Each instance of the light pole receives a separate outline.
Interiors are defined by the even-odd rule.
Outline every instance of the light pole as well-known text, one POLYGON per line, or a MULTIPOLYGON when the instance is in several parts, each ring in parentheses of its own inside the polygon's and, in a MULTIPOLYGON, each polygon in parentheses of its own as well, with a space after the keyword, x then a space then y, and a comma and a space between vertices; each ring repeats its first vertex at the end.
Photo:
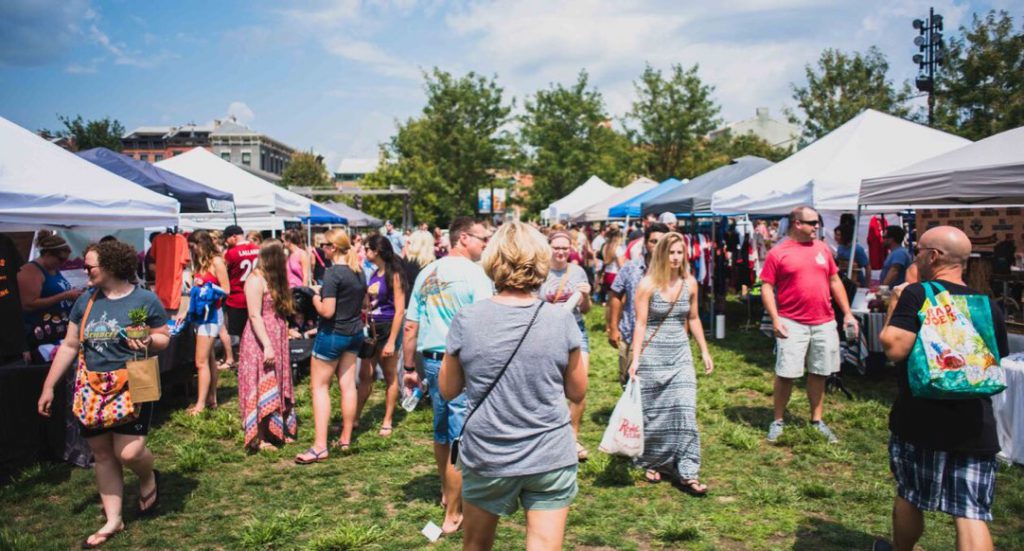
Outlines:
POLYGON ((913 39, 914 45, 918 47, 919 53, 915 54, 912 59, 919 66, 919 72, 915 82, 917 89, 928 94, 928 125, 933 126, 934 92, 934 82, 935 66, 943 66, 945 58, 945 48, 943 40, 943 19, 941 15, 934 13, 934 8, 930 8, 927 20, 917 19, 913 20, 913 28, 919 31, 919 35, 913 39))

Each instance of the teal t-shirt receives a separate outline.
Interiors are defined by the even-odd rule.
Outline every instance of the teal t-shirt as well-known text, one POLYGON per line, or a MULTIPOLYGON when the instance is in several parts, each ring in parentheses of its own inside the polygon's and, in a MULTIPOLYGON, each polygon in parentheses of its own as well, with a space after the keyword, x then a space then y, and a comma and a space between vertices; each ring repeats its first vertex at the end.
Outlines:
POLYGON ((481 267, 467 258, 449 256, 435 261, 423 269, 418 276, 413 288, 409 307, 405 319, 419 324, 417 339, 417 351, 445 352, 448 331, 454 317, 462 307, 491 297, 494 293, 493 284, 481 267))

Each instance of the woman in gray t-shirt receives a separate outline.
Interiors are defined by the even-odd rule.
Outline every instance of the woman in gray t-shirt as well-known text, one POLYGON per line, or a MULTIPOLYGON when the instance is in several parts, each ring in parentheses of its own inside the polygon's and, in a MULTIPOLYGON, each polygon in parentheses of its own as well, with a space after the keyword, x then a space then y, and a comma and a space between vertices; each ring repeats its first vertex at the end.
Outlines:
MULTIPOLYGON (((552 251, 551 268, 538 293, 539 298, 546 302, 565 307, 569 301, 575 301, 576 305, 571 309, 582 336, 580 359, 584 372, 589 373, 589 341, 583 315, 591 309, 591 287, 585 271, 579 266, 569 262, 569 256, 572 249, 572 242, 570 234, 564 231, 554 231, 547 237, 552 251)), ((570 404, 571 422, 577 439, 576 450, 579 461, 587 461, 588 452, 579 441, 579 432, 585 408, 585 402, 570 404)))
POLYGON ((458 466, 463 474, 464 542, 468 548, 488 549, 493 546, 498 517, 514 513, 521 504, 526 511, 528 549, 544 541, 560 549, 569 507, 577 492, 575 439, 566 400, 579 405, 584 399, 587 385, 586 374, 578 360, 582 337, 572 312, 537 300, 536 293, 548 274, 552 250, 537 230, 518 222, 503 225, 494 236, 483 255, 483 270, 494 280, 497 296, 462 308, 454 319, 448 333, 447 350, 439 379, 441 394, 450 400, 465 390, 470 410, 464 429, 458 466), (497 379, 508 359, 513 358, 501 379, 497 379), (483 400, 492 383, 493 391, 483 400))

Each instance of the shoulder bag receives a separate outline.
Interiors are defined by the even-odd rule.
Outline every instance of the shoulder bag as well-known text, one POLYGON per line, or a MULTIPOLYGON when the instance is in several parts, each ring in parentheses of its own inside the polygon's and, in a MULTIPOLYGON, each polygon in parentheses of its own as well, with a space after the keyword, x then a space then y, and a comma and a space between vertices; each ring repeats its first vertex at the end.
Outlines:
POLYGON ((96 299, 96 290, 90 297, 79 327, 79 347, 78 364, 72 408, 74 416, 88 429, 104 429, 124 424, 137 419, 138 411, 129 391, 129 373, 126 367, 107 372, 92 372, 87 370, 85 358, 85 328, 93 305, 96 299))
POLYGON ((452 465, 456 465, 458 461, 460 442, 470 419, 473 415, 485 402, 505 373, 528 335, 536 320, 540 310, 544 306, 544 301, 540 301, 533 314, 522 336, 506 362, 484 393, 476 406, 470 412, 464 421, 459 436, 452 442, 451 447, 450 459, 452 465))

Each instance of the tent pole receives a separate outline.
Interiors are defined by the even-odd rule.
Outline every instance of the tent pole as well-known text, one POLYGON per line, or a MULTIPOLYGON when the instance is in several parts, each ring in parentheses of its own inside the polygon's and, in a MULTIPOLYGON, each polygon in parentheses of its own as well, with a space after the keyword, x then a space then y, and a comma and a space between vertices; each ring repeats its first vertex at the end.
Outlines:
POLYGON ((853 269, 856 255, 855 254, 859 233, 861 215, 863 206, 858 203, 857 214, 855 220, 854 233, 851 246, 850 247, 850 255, 847 273, 847 278, 851 280, 853 279, 853 269))

